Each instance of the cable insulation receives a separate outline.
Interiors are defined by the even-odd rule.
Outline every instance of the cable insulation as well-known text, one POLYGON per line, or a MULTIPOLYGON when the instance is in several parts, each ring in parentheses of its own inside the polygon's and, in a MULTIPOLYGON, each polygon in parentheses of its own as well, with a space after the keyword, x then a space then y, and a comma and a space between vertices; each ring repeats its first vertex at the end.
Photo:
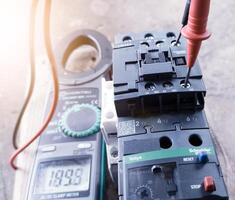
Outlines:
MULTIPOLYGON (((10 164, 15 170, 19 168, 14 163, 18 155, 22 152, 29 146, 41 135, 48 125, 52 118, 56 108, 58 100, 59 94, 59 87, 57 74, 56 67, 56 61, 53 53, 52 48, 50 33, 50 20, 51 4, 51 0, 45 0, 44 17, 44 40, 47 53, 50 64, 51 73, 53 81, 53 88, 54 92, 53 94, 53 98, 50 110, 43 124, 40 128, 30 140, 20 148, 14 152, 10 159, 10 164)), ((32 10, 36 11, 37 4, 38 0, 33 0, 32 6, 32 10)))
POLYGON ((21 109, 18 117, 13 131, 12 142, 14 149, 18 149, 17 138, 17 137, 21 123, 22 120, 26 110, 28 106, 33 93, 34 88, 35 84, 35 75, 36 71, 35 62, 35 32, 36 14, 36 10, 38 2, 38 0, 32 2, 32 8, 30 12, 30 16, 29 33, 29 45, 30 65, 30 77, 29 84, 25 100, 21 109))

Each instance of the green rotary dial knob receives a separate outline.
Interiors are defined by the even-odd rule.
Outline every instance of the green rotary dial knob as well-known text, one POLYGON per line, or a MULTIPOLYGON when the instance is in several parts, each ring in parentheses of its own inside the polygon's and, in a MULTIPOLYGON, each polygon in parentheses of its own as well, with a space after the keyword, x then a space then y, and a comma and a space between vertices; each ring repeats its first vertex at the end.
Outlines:
POLYGON ((75 105, 68 109, 66 111, 62 116, 60 123, 60 126, 64 134, 68 136, 75 137, 83 137, 91 135, 96 133, 99 132, 100 128, 101 117, 101 113, 100 109, 96 106, 89 104, 78 104, 80 105, 75 105))

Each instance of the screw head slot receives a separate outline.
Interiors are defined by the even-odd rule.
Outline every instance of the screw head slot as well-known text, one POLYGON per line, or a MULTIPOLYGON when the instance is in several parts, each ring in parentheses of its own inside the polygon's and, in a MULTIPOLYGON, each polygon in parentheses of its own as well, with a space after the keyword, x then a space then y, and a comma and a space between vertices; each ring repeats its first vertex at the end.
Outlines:
POLYGON ((142 41, 141 46, 145 47, 149 47, 150 46, 148 42, 143 42, 142 41))
POLYGON ((172 46, 181 46, 181 43, 179 41, 176 45, 176 40, 173 40, 171 43, 172 46))
POLYGON ((189 80, 186 86, 186 87, 185 86, 185 80, 182 80, 180 83, 181 87, 184 88, 187 88, 187 89, 191 87, 191 82, 190 84, 189 80))
POLYGON ((150 82, 149 82, 145 84, 145 89, 151 91, 155 90, 156 89, 156 85, 154 83, 150 82))
POLYGON ((163 87, 166 88, 170 88, 174 85, 169 81, 167 81, 163 83, 163 87))
POLYGON ((160 40, 156 42, 156 46, 159 47, 165 42, 161 40, 160 40))
POLYGON ((118 156, 118 151, 116 147, 112 147, 114 148, 111 148, 110 153, 113 158, 117 158, 118 156))
POLYGON ((147 33, 145 36, 145 39, 154 39, 154 37, 151 33, 147 33))
POLYGON ((171 32, 168 32, 166 35, 168 38, 173 37, 175 38, 175 36, 176 38, 175 33, 171 32))
POLYGON ((157 174, 161 173, 162 171, 162 167, 158 165, 153 165, 151 169, 152 173, 156 175, 157 174))
POLYGON ((122 41, 123 39, 123 42, 128 42, 132 41, 132 38, 130 36, 127 36, 123 37, 122 41))

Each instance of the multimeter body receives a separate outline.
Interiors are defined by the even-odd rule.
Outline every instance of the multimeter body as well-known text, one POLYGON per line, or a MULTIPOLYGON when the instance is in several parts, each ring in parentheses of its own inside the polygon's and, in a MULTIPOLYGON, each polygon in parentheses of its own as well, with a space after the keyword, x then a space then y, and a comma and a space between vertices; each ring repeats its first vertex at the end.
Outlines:
MULTIPOLYGON (((100 54, 100 60, 95 69, 77 75, 59 68, 59 75, 60 89, 59 100, 57 108, 53 118, 45 131, 40 138, 31 175, 26 200, 51 200, 56 199, 65 200, 70 199, 83 200, 93 200, 102 199, 105 175, 104 176, 105 164, 105 151, 100 128, 101 85, 101 79, 107 75, 107 71, 112 64, 111 55, 112 50, 110 44, 106 38, 98 32, 89 30, 83 30, 73 33, 64 40, 60 48, 61 53, 57 51, 57 61, 62 63, 63 54, 69 49, 71 44, 77 44, 72 48, 76 48, 85 43, 90 42, 97 50, 100 54)), ((53 93, 51 92, 48 99, 48 105, 46 110, 48 111, 53 93)))
POLYGON ((60 89, 60 98, 56 113, 53 119, 50 123, 44 134, 41 136, 34 165, 32 182, 28 199, 67 199, 73 197, 79 199, 97 199, 97 195, 95 191, 99 191, 100 174, 102 159, 101 157, 102 153, 102 141, 100 132, 93 135, 81 138, 75 138, 64 135, 64 134, 59 125, 62 116, 66 110, 74 105, 81 104, 90 104, 98 106, 99 100, 98 92, 100 88, 93 88, 98 86, 98 80, 96 84, 90 87, 75 88, 77 87, 60 89), (83 182, 84 180, 83 191, 77 191, 79 187, 79 182, 83 182), (82 170, 85 174, 80 174, 82 170))

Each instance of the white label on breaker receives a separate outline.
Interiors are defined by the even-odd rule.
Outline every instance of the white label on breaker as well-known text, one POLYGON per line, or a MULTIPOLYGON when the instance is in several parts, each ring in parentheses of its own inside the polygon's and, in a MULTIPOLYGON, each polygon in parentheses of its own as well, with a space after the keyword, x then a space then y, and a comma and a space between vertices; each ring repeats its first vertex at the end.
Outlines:
POLYGON ((195 184, 197 185, 191 185, 191 189, 194 190, 202 188, 201 187, 201 185, 199 184, 195 184))
POLYGON ((186 157, 182 159, 184 160, 182 161, 186 162, 190 162, 194 160, 194 157, 186 157))

